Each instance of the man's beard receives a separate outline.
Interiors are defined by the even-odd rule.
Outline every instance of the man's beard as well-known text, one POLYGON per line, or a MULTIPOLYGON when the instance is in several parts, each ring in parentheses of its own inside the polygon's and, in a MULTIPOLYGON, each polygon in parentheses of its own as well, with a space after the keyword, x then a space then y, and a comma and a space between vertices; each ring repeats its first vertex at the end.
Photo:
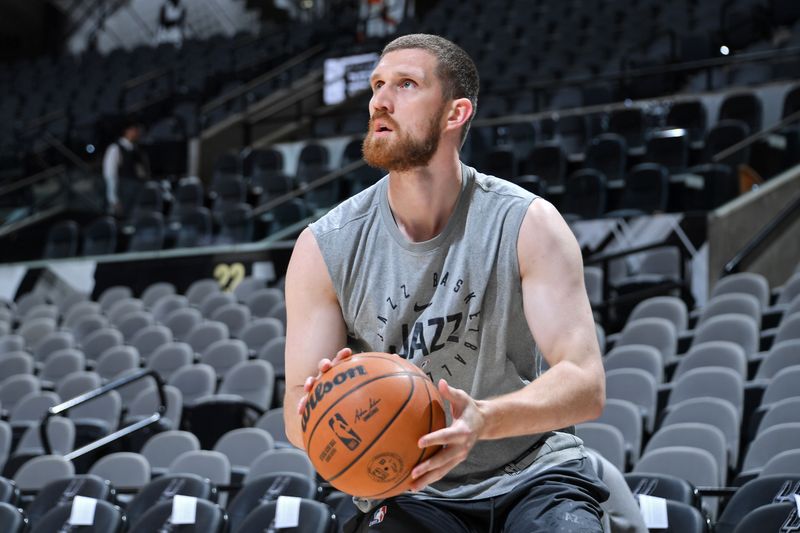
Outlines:
POLYGON ((438 149, 441 131, 439 125, 445 106, 443 105, 431 118, 425 136, 421 139, 414 139, 407 133, 400 132, 397 128, 397 124, 389 118, 387 113, 383 112, 377 113, 370 118, 368 131, 362 145, 363 158, 370 166, 390 171, 406 171, 427 165, 438 149), (377 118, 389 122, 397 138, 395 139, 375 137, 374 122, 377 118))

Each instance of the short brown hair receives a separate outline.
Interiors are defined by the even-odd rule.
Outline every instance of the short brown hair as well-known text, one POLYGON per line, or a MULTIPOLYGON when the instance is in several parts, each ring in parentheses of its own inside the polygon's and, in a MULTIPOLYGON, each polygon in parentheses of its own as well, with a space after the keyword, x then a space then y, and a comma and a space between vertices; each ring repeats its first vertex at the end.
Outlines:
POLYGON ((428 34, 409 34, 397 38, 386 45, 382 52, 381 57, 391 52, 406 49, 420 49, 430 52, 437 60, 437 69, 436 73, 442 82, 443 90, 443 96, 447 99, 468 98, 472 104, 473 110, 461 133, 461 144, 463 145, 471 123, 477 110, 477 102, 479 90, 479 77, 476 65, 467 53, 460 47, 454 43, 442 37, 428 34))

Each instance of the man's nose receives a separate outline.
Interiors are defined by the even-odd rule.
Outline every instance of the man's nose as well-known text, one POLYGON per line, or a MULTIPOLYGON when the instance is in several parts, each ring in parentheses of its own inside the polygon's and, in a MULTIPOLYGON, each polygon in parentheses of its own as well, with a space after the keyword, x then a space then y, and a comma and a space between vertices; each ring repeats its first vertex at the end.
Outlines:
POLYGON ((373 113, 377 110, 382 110, 392 114, 393 110, 393 103, 389 93, 384 86, 377 90, 372 97, 370 103, 373 113))

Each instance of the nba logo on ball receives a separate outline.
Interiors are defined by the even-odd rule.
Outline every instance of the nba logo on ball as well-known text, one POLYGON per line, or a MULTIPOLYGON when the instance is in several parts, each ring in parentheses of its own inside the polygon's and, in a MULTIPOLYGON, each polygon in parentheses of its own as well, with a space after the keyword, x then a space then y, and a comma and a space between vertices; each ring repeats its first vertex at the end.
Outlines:
POLYGON ((323 374, 308 395, 301 425, 307 454, 318 473, 334 487, 348 494, 364 498, 386 498, 408 490, 412 482, 410 472, 415 466, 438 451, 439 445, 420 449, 418 443, 419 437, 445 427, 443 402, 438 391, 426 374, 413 364, 395 355, 379 353, 366 353, 352 356, 323 374))

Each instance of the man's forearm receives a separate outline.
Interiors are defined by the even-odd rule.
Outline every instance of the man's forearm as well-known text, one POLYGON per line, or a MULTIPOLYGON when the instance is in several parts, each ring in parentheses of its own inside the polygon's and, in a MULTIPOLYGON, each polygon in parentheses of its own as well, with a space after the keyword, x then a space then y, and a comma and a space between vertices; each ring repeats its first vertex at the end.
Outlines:
POLYGON ((541 433, 559 429, 598 417, 602 412, 605 394, 602 372, 598 375, 597 369, 579 367, 568 360, 555 365, 541 376, 518 391, 476 402, 484 417, 485 424, 478 439, 485 440, 541 433))
POLYGON ((302 386, 287 388, 284 397, 283 411, 286 436, 293 445, 301 449, 305 449, 302 434, 300 422, 300 415, 297 414, 297 404, 305 393, 302 386))

